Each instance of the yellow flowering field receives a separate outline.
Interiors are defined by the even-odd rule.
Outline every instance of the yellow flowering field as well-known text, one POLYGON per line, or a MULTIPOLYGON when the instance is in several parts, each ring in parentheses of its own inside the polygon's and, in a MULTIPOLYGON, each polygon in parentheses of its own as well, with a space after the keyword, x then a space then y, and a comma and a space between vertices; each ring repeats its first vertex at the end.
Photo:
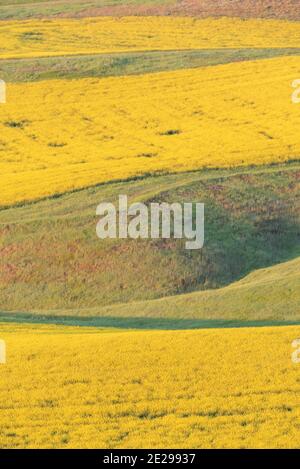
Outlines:
POLYGON ((300 411, 299 395, 300 389, 300 365, 293 364, 291 358, 293 340, 300 336, 300 326, 282 327, 198 330, 190 331, 135 331, 101 330, 75 327, 1 324, 0 336, 7 344, 7 365, 0 365, 0 448, 75 447, 97 448, 160 447, 212 448, 245 447, 299 447, 300 441, 299 425, 300 411))
POLYGON ((206 19, 197 19, 189 17, 123 17, 119 18, 107 17, 98 18, 84 18, 80 20, 70 19, 11 21, 2 21, 0 27, 0 58, 19 57, 30 57, 71 54, 96 53, 126 51, 151 50, 163 50, 211 48, 280 47, 300 47, 300 24, 296 22, 255 19, 243 20, 236 18, 206 19))
POLYGON ((6 205, 98 183, 159 171, 179 172, 207 167, 221 167, 289 161, 300 156, 300 143, 298 131, 300 127, 299 107, 291 102, 291 82, 300 75, 300 58, 296 57, 281 58, 230 64, 190 70, 184 70, 137 76, 67 80, 52 80, 32 83, 10 84, 7 91, 7 104, 0 106, 0 164, 1 204, 6 205))

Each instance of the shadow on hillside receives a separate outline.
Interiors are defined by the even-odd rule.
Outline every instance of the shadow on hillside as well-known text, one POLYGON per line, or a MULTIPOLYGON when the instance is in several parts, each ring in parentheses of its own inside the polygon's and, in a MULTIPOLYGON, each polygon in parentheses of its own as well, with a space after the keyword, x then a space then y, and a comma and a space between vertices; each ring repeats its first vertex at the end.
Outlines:
POLYGON ((4 312, 0 314, 0 322, 26 324, 41 324, 45 325, 50 324, 68 326, 91 327, 127 329, 156 330, 176 330, 199 329, 224 328, 260 327, 273 326, 280 326, 299 325, 300 321, 258 321, 218 320, 185 319, 165 318, 120 317, 89 317, 81 318, 73 316, 47 316, 35 314, 21 313, 14 313, 4 312))
MULTIPOLYGON (((94 314, 88 309, 175 296, 179 294, 219 289, 244 278, 251 272, 280 264, 300 256, 300 211, 298 182, 299 162, 291 164, 223 170, 212 169, 178 175, 140 176, 131 181, 108 183, 41 201, 8 210, 0 210, 0 222, 3 247, 0 262, 0 305, 2 310, 29 311, 69 311, 76 316, 75 309, 94 314), (95 233, 96 219, 94 210, 101 200, 117 201, 118 194, 129 194, 130 199, 146 203, 179 201, 183 203, 198 201, 205 203, 205 241, 202 250, 187 250, 182 239, 133 239, 99 240, 95 233)), ((207 327, 202 321, 173 322, 150 319, 132 319, 133 327, 146 328, 182 328, 207 327)), ((118 318, 118 327, 131 327, 129 318, 125 323, 118 318)))

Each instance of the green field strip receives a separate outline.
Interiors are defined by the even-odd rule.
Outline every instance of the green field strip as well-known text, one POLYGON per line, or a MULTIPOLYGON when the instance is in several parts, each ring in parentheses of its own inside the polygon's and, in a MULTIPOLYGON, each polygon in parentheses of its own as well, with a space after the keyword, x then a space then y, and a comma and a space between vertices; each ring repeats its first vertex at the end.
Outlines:
POLYGON ((75 0, 56 0, 52 1, 46 0, 29 0, 27 1, 21 0, 0 1, 0 20, 9 20, 14 19, 18 20, 45 17, 54 17, 60 15, 76 16, 78 14, 88 12, 92 9, 100 9, 104 7, 135 6, 143 5, 154 6, 175 4, 177 0, 91 0, 85 1, 75 0))
POLYGON ((52 79, 68 79, 92 77, 103 77, 129 75, 137 75, 149 73, 211 66, 249 60, 269 59, 274 57, 300 55, 300 48, 284 48, 262 49, 210 49, 175 51, 162 51, 106 54, 86 55, 77 55, 23 59, 10 59, 0 60, 0 77, 8 83, 13 82, 27 82, 52 79))
POLYGON ((282 321, 268 320, 270 321, 258 320, 254 321, 248 320, 243 321, 237 320, 225 320, 186 319, 145 317, 111 317, 107 316, 99 317, 81 317, 69 315, 46 315, 42 312, 39 314, 27 314, 16 312, 0 312, 0 324, 5 323, 31 325, 37 325, 41 324, 45 325, 68 326, 82 328, 99 328, 112 331, 119 330, 133 330, 137 329, 142 330, 185 330, 198 329, 241 328, 294 326, 300 324, 300 320, 292 321, 282 321))
POLYGON ((299 163, 284 165, 226 170, 210 170, 179 174, 156 175, 129 181, 101 185, 9 209, 0 211, 0 227, 2 255, 0 262, 0 310, 31 312, 38 314, 53 315, 56 309, 60 315, 70 314, 75 316, 146 317, 187 319, 278 320, 299 320, 300 289, 299 196, 299 163), (200 201, 206 204, 206 237, 204 249, 192 253, 185 250, 180 240, 173 240, 167 250, 163 240, 99 240, 95 233, 97 218, 95 213, 96 207, 102 200, 116 202, 119 194, 127 194, 130 202, 142 201, 148 204, 153 200, 176 201, 200 201))

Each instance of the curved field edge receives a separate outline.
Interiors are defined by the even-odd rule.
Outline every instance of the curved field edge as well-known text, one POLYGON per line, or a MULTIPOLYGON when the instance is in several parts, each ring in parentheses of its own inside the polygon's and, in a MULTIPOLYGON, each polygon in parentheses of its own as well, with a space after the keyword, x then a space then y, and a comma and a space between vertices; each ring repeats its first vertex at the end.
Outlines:
POLYGON ((100 331, 96 329, 0 324, 0 336, 7 342, 8 363, 0 369, 0 396, 2 404, 0 411, 0 444, 2 448, 150 448, 233 448, 284 448, 299 447, 299 369, 291 360, 293 349, 291 345, 300 332, 299 326, 283 327, 185 331, 100 331))
POLYGON ((158 172, 180 172, 208 167, 231 167, 244 165, 277 163, 299 159, 299 141, 296 129, 300 119, 298 108, 291 100, 292 82, 300 73, 300 59, 296 57, 284 57, 258 61, 241 62, 196 69, 154 73, 137 76, 80 79, 76 80, 52 80, 30 83, 9 84, 7 103, 0 108, 1 152, 1 205, 8 205, 103 182, 136 177, 158 172))

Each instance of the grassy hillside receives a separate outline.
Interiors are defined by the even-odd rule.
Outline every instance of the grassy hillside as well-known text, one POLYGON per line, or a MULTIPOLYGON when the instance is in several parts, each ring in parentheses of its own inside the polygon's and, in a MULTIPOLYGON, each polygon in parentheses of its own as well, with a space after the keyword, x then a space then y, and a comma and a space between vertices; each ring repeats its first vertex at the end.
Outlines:
MULTIPOLYGON (((221 289, 182 295, 156 300, 117 305, 110 307, 69 311, 69 314, 79 317, 84 315, 91 318, 104 317, 105 321, 97 322, 97 325, 117 325, 123 323, 133 327, 138 321, 146 327, 153 323, 153 327, 162 327, 165 319, 179 319, 178 324, 175 320, 173 326, 180 327, 183 318, 182 327, 220 327, 228 325, 239 326, 238 320, 257 325, 263 324, 263 321, 279 321, 287 322, 300 321, 299 305, 300 301, 300 256, 294 260, 265 269, 254 271, 241 280, 221 289), (132 321, 123 321, 116 318, 127 318, 132 321)), ((54 316, 66 315, 68 311, 59 311, 55 313, 50 311, 46 314, 54 316)), ((166 326, 172 327, 172 320, 166 326)))
MULTIPOLYGON (((121 7, 126 9, 131 8, 135 9, 145 5, 142 0, 54 0, 0 0, 0 20, 11 19, 19 19, 53 17, 77 17, 100 16, 106 12, 110 17, 115 15, 113 11, 109 12, 112 8, 117 10, 121 7)), ((165 5, 173 5, 177 0, 146 0, 146 5, 160 8, 165 5)))
POLYGON ((211 0, 111 0, 27 0, 2 0, 0 3, 0 19, 43 17, 79 17, 104 16, 119 16, 138 15, 143 16, 147 15, 154 16, 162 15, 207 17, 216 16, 214 17, 231 16, 245 18, 280 18, 292 20, 300 20, 300 9, 298 3, 294 0, 234 0, 222 0, 222 2, 211 0))
MULTIPOLYGON (((0 261, 0 306, 2 310, 45 310, 75 308, 96 308, 115 303, 146 300, 198 290, 205 290, 225 286, 257 269, 295 258, 300 255, 299 245, 299 164, 228 171, 208 171, 141 178, 135 181, 102 185, 34 203, 0 211, 1 256, 0 261), (128 194, 130 201, 204 202, 206 206, 206 238, 203 251, 185 251, 182 240, 99 240, 95 233, 97 218, 95 214, 96 206, 103 200, 116 201, 118 194, 128 194)), ((167 299, 167 313, 152 310, 153 315, 188 316, 195 313, 197 317, 212 316, 217 305, 216 316, 245 317, 250 302, 255 278, 250 277, 251 284, 241 288, 249 297, 244 306, 238 295, 235 301, 230 300, 237 290, 225 290, 224 305, 221 301, 223 293, 207 292, 206 310, 192 306, 193 311, 189 310, 189 304, 174 312, 167 299)), ((261 293, 257 293, 257 314, 253 313, 255 318, 273 316, 267 311, 263 311, 266 301, 259 305, 261 293)), ((296 314, 292 297, 296 294, 298 277, 291 276, 291 315, 296 314)), ((127 315, 151 315, 144 311, 126 312, 127 315)), ((280 301, 274 311, 274 318, 280 317, 280 301)), ((275 288, 274 304, 278 300, 275 288)))
POLYGON ((254 271, 241 280, 219 289, 179 295, 153 300, 126 303, 103 307, 65 309, 32 311, 27 313, 21 312, 0 312, 0 321, 27 323, 49 323, 69 325, 102 327, 107 328, 112 327, 126 329, 153 329, 170 330, 201 328, 219 328, 295 324, 299 324, 300 320, 299 306, 300 302, 300 257, 293 260, 267 268, 254 271))

